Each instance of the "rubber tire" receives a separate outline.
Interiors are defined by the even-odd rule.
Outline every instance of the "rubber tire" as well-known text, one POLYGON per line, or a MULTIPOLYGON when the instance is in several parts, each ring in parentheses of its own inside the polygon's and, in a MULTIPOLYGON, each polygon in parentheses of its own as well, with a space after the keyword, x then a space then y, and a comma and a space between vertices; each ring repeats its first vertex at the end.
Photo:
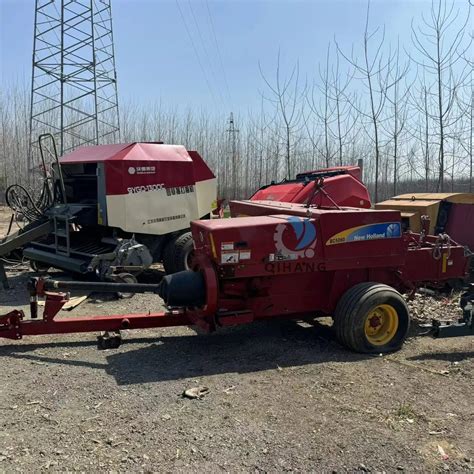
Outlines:
POLYGON ((191 232, 186 232, 170 240, 166 245, 163 254, 163 264, 166 274, 173 274, 182 271, 189 270, 187 263, 187 258, 194 248, 193 244, 193 240, 191 232))
POLYGON ((51 267, 51 266, 46 263, 32 260, 30 260, 30 266, 34 272, 41 274, 46 274, 51 267))
POLYGON ((97 338, 97 346, 98 350, 102 350, 117 349, 119 348, 122 342, 122 340, 121 336, 114 336, 104 337, 103 335, 99 335, 97 338))
POLYGON ((410 324, 409 310, 403 297, 393 288, 387 285, 370 282, 356 285, 348 290, 338 302, 334 316, 334 327, 337 338, 341 344, 356 352, 363 353, 384 353, 399 350, 402 346, 407 336, 410 324), (367 314, 374 308, 382 304, 388 304, 394 307, 398 316, 398 326, 395 336, 386 345, 374 345, 369 342, 365 335, 364 327, 367 314))
MULTIPOLYGON (((137 278, 133 275, 129 273, 120 273, 112 276, 112 280, 117 283, 137 283, 137 278)), ((132 298, 135 294, 136 293, 117 292, 117 295, 119 299, 128 299, 132 298)))

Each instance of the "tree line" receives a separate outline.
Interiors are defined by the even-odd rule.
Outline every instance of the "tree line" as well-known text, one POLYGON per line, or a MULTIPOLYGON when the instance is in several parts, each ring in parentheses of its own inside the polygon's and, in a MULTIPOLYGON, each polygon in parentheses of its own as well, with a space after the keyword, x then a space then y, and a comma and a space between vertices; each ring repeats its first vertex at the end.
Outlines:
MULTIPOLYGON (((160 141, 178 144, 199 151, 218 176, 220 196, 227 198, 246 198, 262 185, 294 176, 299 172, 326 167, 357 163, 362 158, 364 165, 364 179, 375 202, 403 192, 474 192, 473 177, 474 62, 473 29, 469 2, 461 3, 434 0, 421 18, 413 18, 410 40, 393 44, 387 41, 383 27, 371 25, 370 3, 367 7, 364 34, 349 52, 341 46, 336 38, 327 45, 325 58, 311 78, 303 77, 297 60, 291 68, 284 68, 278 53, 273 71, 260 67, 261 84, 260 106, 251 112, 233 116, 233 127, 229 122, 230 112, 182 109, 157 102, 142 108, 132 103, 122 103, 120 109, 121 141, 160 141)), ((17 83, 0 90, 0 189, 17 182, 26 183, 32 172, 27 161, 30 146, 29 125, 29 85, 17 83)))

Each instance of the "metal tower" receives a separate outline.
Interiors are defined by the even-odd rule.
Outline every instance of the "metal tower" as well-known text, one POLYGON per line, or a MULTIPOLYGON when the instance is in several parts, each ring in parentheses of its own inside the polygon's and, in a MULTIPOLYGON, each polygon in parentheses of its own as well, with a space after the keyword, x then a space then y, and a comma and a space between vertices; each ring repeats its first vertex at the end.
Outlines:
POLYGON ((106 143, 118 140, 120 128, 112 24, 111 0, 36 0, 33 53, 30 122, 30 151, 29 162, 30 168, 36 161, 37 138, 39 134, 49 132, 55 136, 61 155, 81 145, 106 143))

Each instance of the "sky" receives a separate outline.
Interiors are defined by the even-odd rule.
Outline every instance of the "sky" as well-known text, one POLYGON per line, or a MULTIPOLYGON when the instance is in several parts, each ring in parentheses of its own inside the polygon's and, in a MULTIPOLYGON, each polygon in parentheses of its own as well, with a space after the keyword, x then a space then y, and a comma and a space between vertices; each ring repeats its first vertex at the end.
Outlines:
MULTIPOLYGON (((289 71, 294 63, 298 60, 302 77, 314 77, 320 62, 324 63, 328 43, 336 37, 342 49, 349 52, 360 43, 364 27, 367 4, 365 0, 265 0, 260 1, 240 0, 112 0, 116 63, 120 102, 143 104, 158 102, 170 107, 241 112, 258 109, 261 99, 260 91, 265 89, 259 66, 271 80, 274 74, 277 55, 280 50, 283 71, 289 71)), ((30 84, 34 12, 34 0, 0 0, 0 87, 17 80, 30 84)), ((385 26, 387 42, 396 43, 398 38, 409 47, 411 19, 429 11, 430 0, 372 0, 370 21, 372 26, 385 26)), ((469 0, 457 0, 462 7, 469 0)))

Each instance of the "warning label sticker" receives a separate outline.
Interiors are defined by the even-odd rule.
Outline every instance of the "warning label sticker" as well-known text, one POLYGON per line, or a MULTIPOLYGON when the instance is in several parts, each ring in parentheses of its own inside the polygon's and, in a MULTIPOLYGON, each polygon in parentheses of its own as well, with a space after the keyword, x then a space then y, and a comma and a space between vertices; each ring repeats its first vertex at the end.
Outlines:
POLYGON ((240 260, 249 260, 251 257, 251 251, 247 249, 245 250, 240 250, 239 255, 240 260))
POLYGON ((230 250, 234 250, 234 242, 222 242, 221 245, 221 250, 229 251, 230 250))
POLYGON ((239 262, 239 252, 230 251, 225 251, 227 252, 222 252, 221 257, 221 264, 234 264, 239 262))

